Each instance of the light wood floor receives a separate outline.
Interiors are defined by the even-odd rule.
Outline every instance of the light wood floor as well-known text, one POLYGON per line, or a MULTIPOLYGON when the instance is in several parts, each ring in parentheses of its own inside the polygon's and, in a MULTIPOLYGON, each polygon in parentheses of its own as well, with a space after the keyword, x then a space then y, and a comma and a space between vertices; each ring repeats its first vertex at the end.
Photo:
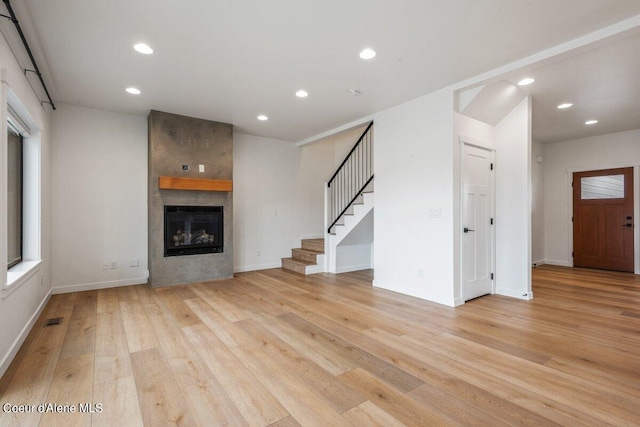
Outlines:
POLYGON ((0 413, 0 425, 49 426, 61 425, 128 426, 194 425, 207 426, 302 426, 565 425, 571 426, 640 425, 640 279, 633 275, 543 266, 533 270, 535 300, 528 302, 497 296, 485 296, 454 309, 371 287, 371 272, 304 277, 278 270, 238 274, 234 280, 155 290, 138 286, 54 296, 0 384, 0 403, 17 405, 66 404, 78 409, 78 403, 101 404, 101 413, 0 413), (65 317, 60 326, 42 327, 46 318, 65 317))

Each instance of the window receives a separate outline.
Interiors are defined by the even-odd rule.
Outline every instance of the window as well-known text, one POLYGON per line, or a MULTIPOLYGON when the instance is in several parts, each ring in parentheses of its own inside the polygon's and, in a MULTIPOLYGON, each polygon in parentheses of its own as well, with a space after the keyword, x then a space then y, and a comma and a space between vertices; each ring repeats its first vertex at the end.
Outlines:
POLYGON ((6 82, 2 82, 0 98, 4 98, 6 116, 1 118, 6 126, 0 134, 2 141, 0 152, 0 217, 1 221, 0 238, 0 298, 5 298, 25 283, 34 282, 33 277, 41 272, 41 188, 42 184, 41 145, 41 130, 27 109, 6 82))
POLYGON ((23 166, 23 146, 20 131, 9 123, 8 129, 7 150, 7 230, 8 261, 7 268, 10 268, 22 262, 23 212, 23 178, 22 174, 23 166))
POLYGON ((581 200, 606 199, 622 199, 625 197, 624 190, 625 188, 624 175, 600 175, 602 176, 582 177, 581 180, 581 200))

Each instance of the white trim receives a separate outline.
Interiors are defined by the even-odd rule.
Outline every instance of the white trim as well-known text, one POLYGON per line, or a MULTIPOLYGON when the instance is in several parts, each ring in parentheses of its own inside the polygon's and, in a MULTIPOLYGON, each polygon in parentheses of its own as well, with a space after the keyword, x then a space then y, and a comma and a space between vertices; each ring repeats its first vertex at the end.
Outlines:
POLYGON ((37 308, 14 341, 9 349, 4 355, 1 363, 0 364, 0 376, 4 375, 20 348, 26 339, 29 333, 44 310, 51 296, 51 290, 49 290, 37 308))
POLYGON ((548 259, 544 261, 544 264, 556 266, 571 267, 573 267, 572 263, 566 262, 568 261, 549 260, 548 259))
POLYGON ((299 147, 312 143, 327 137, 334 136, 338 135, 368 124, 373 121, 373 116, 369 115, 357 120, 351 122, 344 125, 322 133, 316 135, 298 142, 295 144, 299 147))
POLYGON ((358 271, 371 269, 373 268, 371 264, 362 264, 360 265, 348 266, 340 267, 336 268, 336 274, 358 271))
POLYGON ((492 147, 490 142, 488 141, 477 138, 463 134, 459 134, 459 144, 472 146, 483 149, 495 152, 497 150, 493 147, 492 147))
POLYGON ((26 283, 34 276, 40 272, 42 263, 41 259, 36 261, 24 261, 13 267, 7 271, 7 280, 5 285, 2 289, 2 300, 6 299, 11 294, 25 283, 26 283))
POLYGON ((546 264, 546 261, 543 259, 539 260, 533 261, 531 262, 533 268, 535 263, 535 267, 537 267, 546 264))
POLYGON ((135 285, 146 284, 149 280, 145 277, 138 278, 128 279, 104 282, 98 282, 65 286, 55 287, 52 290, 53 294, 59 294, 83 291, 94 290, 118 287, 135 285))
POLYGON ((530 291, 524 294, 520 291, 515 290, 506 288, 497 288, 496 290, 496 294, 513 298, 525 300, 529 300, 533 299, 533 291, 530 291))
POLYGON ((455 300, 452 299, 442 300, 433 299, 433 297, 427 298, 426 296, 419 293, 415 291, 415 289, 405 287, 400 285, 388 283, 373 279, 372 286, 379 288, 392 292, 396 293, 400 295, 409 296, 421 299, 426 301, 433 302, 443 305, 451 307, 455 307, 455 300))
POLYGON ((9 126, 12 130, 14 132, 27 139, 30 135, 30 129, 27 124, 23 121, 17 112, 15 112, 10 103, 8 103, 7 110, 7 119, 9 126))
POLYGON ((253 271, 263 270, 276 268, 280 268, 281 266, 281 262, 279 263, 273 263, 253 265, 234 267, 233 272, 235 273, 239 273, 253 271))

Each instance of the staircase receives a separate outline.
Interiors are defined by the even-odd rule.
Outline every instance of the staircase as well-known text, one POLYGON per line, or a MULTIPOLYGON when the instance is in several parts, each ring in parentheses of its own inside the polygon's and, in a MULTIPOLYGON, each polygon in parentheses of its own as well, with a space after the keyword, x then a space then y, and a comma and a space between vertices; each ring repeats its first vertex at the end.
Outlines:
POLYGON ((367 267, 363 262, 362 256, 367 254, 360 251, 360 263, 344 263, 347 259, 354 262, 354 251, 347 255, 349 247, 353 248, 357 245, 369 245, 373 243, 373 212, 374 204, 373 189, 374 185, 373 162, 373 122, 371 122, 356 143, 329 181, 325 190, 325 205, 326 231, 325 246, 326 260, 325 271, 332 273, 360 270, 364 268, 370 268, 372 264, 371 257, 369 253, 367 267))
POLYGON ((333 273, 371 268, 371 246, 373 239, 373 122, 371 122, 328 182, 325 189, 325 239, 303 239, 301 248, 292 249, 292 258, 282 258, 282 268, 304 275, 325 272, 333 273))
POLYGON ((291 271, 304 275, 326 271, 324 269, 324 253, 325 239, 303 239, 301 242, 301 247, 292 249, 292 257, 288 258, 282 258, 282 268, 291 271))

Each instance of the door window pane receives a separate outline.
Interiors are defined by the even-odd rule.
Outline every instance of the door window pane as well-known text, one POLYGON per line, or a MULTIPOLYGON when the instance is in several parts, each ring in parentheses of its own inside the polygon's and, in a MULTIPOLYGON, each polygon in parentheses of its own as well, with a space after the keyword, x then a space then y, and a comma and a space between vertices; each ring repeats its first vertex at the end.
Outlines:
POLYGON ((581 200, 600 199, 615 199, 624 198, 624 175, 618 175, 599 176, 591 177, 581 177, 581 200))

